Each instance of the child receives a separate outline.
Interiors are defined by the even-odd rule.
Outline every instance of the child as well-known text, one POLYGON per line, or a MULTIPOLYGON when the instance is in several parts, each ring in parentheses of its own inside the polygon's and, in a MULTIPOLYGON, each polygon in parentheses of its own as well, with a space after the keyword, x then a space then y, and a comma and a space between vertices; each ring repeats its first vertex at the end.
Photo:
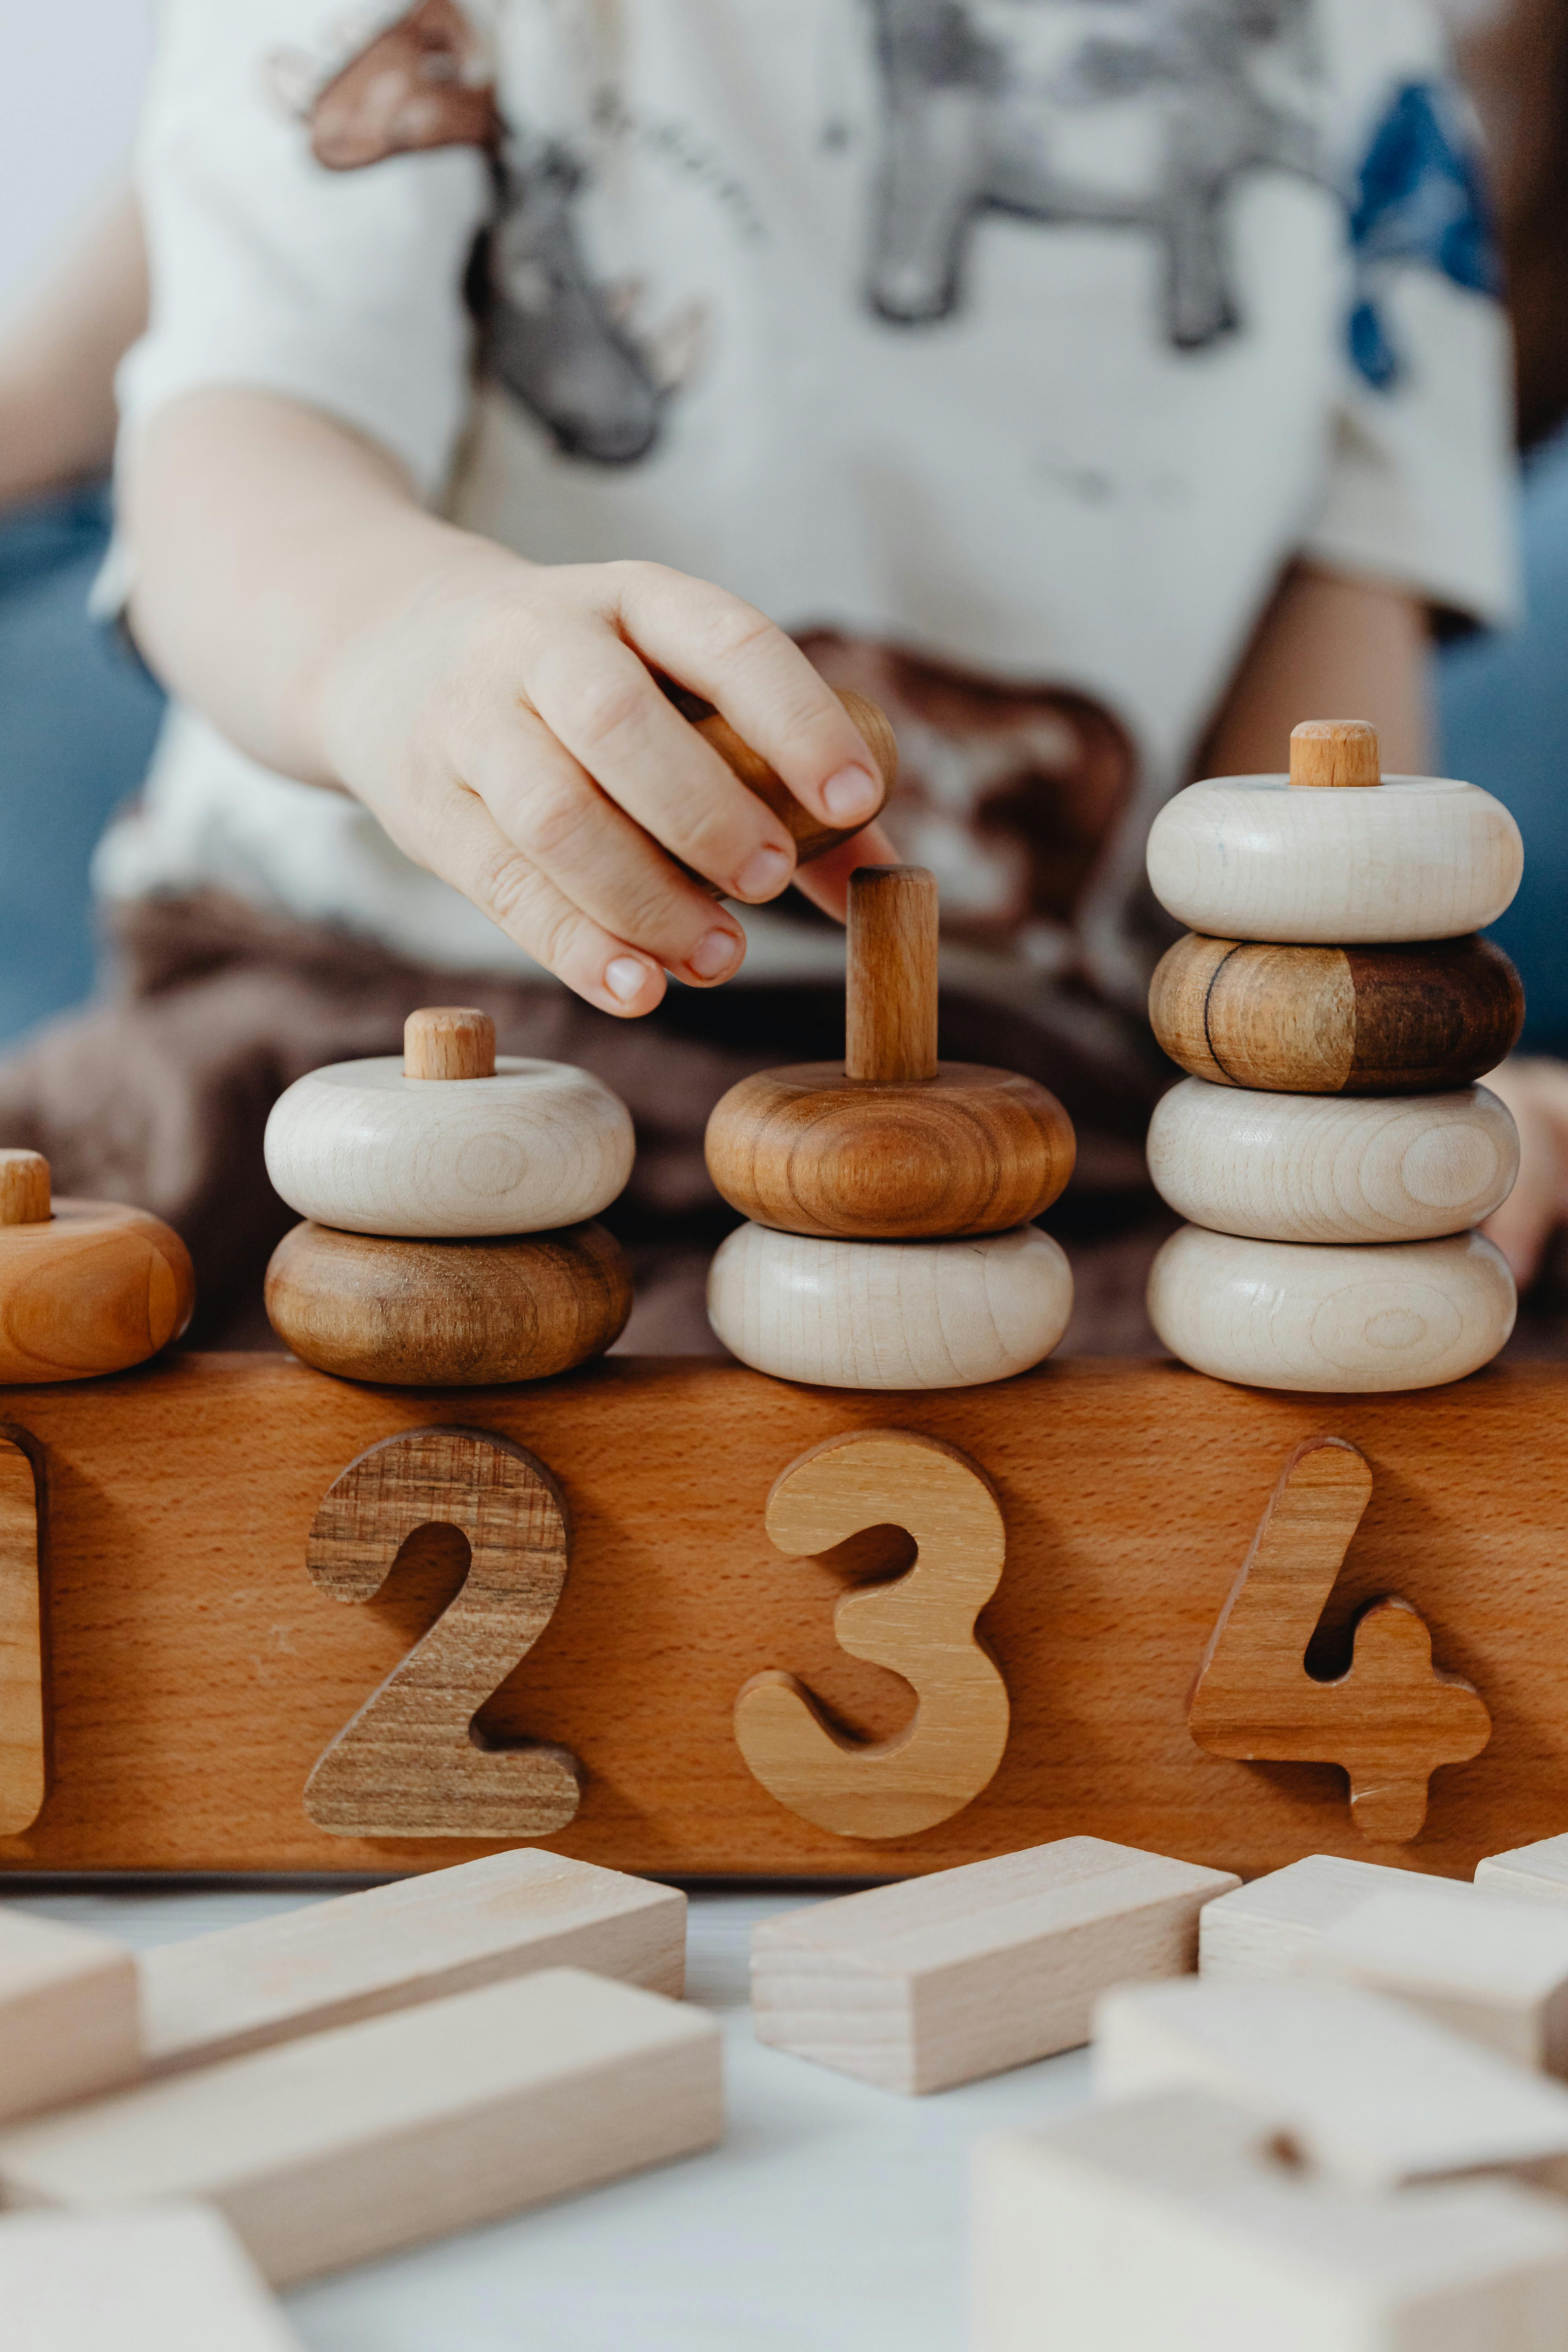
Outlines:
MULTIPOLYGON (((1024 1067, 1059 1091, 1083 1132, 1082 1231, 1142 1214, 1142 1126, 1163 1077, 1140 1014, 1158 929, 1139 883, 1148 816, 1194 770, 1279 767, 1294 718, 1351 712, 1379 723, 1390 770, 1425 764, 1420 662, 1429 606, 1496 618, 1511 600, 1505 339, 1465 129, 1427 17, 1405 0, 639 0, 636 10, 541 0, 423 0, 340 43, 327 0, 173 0, 143 141, 141 185, 154 282, 153 328, 122 373, 125 572, 136 638, 184 701, 140 814, 105 845, 132 993, 0 1081, 5 1132, 49 1151, 63 1188, 132 1190, 179 1223, 220 1306, 250 1280, 282 1221, 260 1178, 259 1128, 271 1095, 310 1062, 392 1046, 403 1012, 430 998, 489 1003, 509 1046, 593 1063, 632 1101, 642 1149, 623 1227, 676 1267, 633 1342, 699 1344, 693 1275, 720 1228, 699 1157, 705 1108, 741 1069, 834 1050, 842 943, 787 899, 789 838, 685 725, 653 673, 709 698, 819 814, 849 823, 871 797, 868 755, 826 684, 856 684, 890 709, 905 763, 886 829, 800 878, 803 893, 837 913, 852 864, 899 852, 938 871, 947 934, 944 1050, 1024 1067)), ((1140 1343, 1081 1252, 1094 1345, 1140 1343)))

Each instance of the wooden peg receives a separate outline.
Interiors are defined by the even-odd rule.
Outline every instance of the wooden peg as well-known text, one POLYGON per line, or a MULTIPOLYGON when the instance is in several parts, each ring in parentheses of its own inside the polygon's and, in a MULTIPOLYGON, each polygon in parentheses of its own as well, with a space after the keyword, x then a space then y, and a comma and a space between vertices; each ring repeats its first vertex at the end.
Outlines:
POLYGON ((441 1006, 421 1008, 409 1014, 405 1022, 404 1075, 409 1079, 424 1081, 458 1081, 493 1077, 496 1072, 495 1025, 490 1014, 472 1008, 441 1006))
POLYGON ((770 764, 750 747, 722 716, 697 698, 677 691, 672 697, 691 719, 698 732, 723 759, 742 783, 783 822, 794 840, 798 864, 807 864, 852 837, 879 815, 898 776, 898 751, 892 726, 879 706, 850 689, 837 690, 837 697, 865 741, 883 783, 883 793, 876 807, 858 824, 847 828, 826 825, 799 801, 770 764))
POLYGON ((33 1150, 13 1149, 0 1150, 0 1226, 46 1222, 51 1217, 50 1171, 47 1160, 33 1150))
POLYGON ((1289 781, 1293 787, 1369 787, 1382 783, 1378 732, 1369 722, 1359 720, 1308 720, 1292 729, 1289 746, 1289 781))
POLYGON ((1207 1752, 1248 1761, 1334 1762, 1349 1774, 1352 1820, 1369 1840, 1403 1843, 1417 1836, 1426 1818, 1429 1776, 1439 1767, 1479 1755, 1491 1736, 1490 1714, 1470 1684, 1434 1667, 1430 1633, 1417 1612, 1399 1598, 1381 1598, 1357 1622, 1351 1669, 1324 1683, 1308 1675, 1304 1656, 1373 1491, 1372 1469, 1357 1448, 1339 1437, 1319 1436, 1305 1440, 1289 1454, 1199 1669, 1188 1712, 1192 1737, 1207 1752))
POLYGON ((922 867, 859 868, 851 878, 848 896, 846 1074, 851 1080, 909 1084, 931 1079, 937 1075, 938 898, 935 878, 922 867))

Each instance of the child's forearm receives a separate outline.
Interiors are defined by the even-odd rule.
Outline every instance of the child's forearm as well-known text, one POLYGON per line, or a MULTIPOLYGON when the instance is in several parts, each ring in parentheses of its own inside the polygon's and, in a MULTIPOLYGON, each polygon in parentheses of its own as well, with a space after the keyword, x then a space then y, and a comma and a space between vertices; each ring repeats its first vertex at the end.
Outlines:
POLYGON ((147 270, 140 216, 133 196, 126 193, 67 256, 39 293, 8 323, 0 340, 0 504, 5 504, 64 482, 107 470, 112 457, 115 435, 114 371, 121 356, 144 328, 147 313, 147 270))
POLYGON ((1296 566, 1286 574, 1228 690, 1201 757, 1200 772, 1219 774, 1281 772, 1289 766, 1289 738, 1292 725, 1306 718, 1363 718, 1378 728, 1385 772, 1424 772, 1431 753, 1426 689, 1427 614, 1422 602, 1404 587, 1296 566))

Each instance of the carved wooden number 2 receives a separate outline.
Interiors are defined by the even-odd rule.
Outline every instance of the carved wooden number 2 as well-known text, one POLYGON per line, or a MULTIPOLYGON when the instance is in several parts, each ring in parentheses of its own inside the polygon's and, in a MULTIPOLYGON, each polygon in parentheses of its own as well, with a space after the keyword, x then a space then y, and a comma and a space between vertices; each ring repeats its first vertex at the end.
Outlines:
POLYGON ((307 1564, 315 1583, 338 1601, 363 1603, 381 1591, 406 1539, 426 1525, 452 1525, 468 1538, 471 1563, 461 1589, 437 1621, 322 1754, 307 1784, 304 1810, 319 1827, 340 1834, 532 1838, 550 1834, 572 1820, 579 1801, 579 1768, 568 1750, 548 1744, 500 1748, 479 1745, 471 1728, 476 1713, 539 1637, 559 1601, 567 1571, 567 1529, 563 1500, 547 1470, 521 1448, 496 1435, 432 1427, 389 1439, 359 1456, 329 1489, 310 1529, 307 1564))
POLYGON ((810 1691, 790 1673, 772 1669, 753 1676, 738 1694, 735 1735, 751 1771, 784 1804, 818 1826, 840 1835, 882 1840, 921 1832, 960 1811, 984 1789, 999 1765, 1008 1733, 1009 1704, 1004 1679, 974 1633, 975 1619, 1000 1582, 1005 1534, 996 1494, 977 1465, 940 1440, 885 1430, 832 1440, 803 1455, 776 1480, 765 1510, 766 1531, 780 1549, 796 1557, 820 1554, 870 1528, 890 1524, 905 1529, 918 1544, 916 1564, 896 1581, 845 1593, 835 1611, 836 1637, 848 1654, 889 1669, 913 1685, 919 1703, 911 1725, 891 1739, 874 1743, 847 1740, 829 1724, 810 1691))

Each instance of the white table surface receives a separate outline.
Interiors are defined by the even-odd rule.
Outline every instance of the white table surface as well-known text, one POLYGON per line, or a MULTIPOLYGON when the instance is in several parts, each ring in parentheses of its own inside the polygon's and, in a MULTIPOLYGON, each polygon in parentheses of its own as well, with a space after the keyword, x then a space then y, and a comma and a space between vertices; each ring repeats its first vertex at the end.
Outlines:
MULTIPOLYGON (((965 2232, 968 2150, 989 2129, 1027 2125, 1088 2098, 1087 2054, 1079 2051, 940 2095, 906 2100, 756 2044, 746 2001, 751 1926, 817 1896, 746 1893, 697 1895, 690 1899, 688 1995, 721 2018, 726 2035, 728 2134, 720 2148, 560 2203, 297 2289, 283 2300, 308 2352, 962 2352, 966 2339, 965 2232)), ((321 1899, 300 1892, 92 1892, 5 1896, 5 1903, 148 1947, 321 1899)))

